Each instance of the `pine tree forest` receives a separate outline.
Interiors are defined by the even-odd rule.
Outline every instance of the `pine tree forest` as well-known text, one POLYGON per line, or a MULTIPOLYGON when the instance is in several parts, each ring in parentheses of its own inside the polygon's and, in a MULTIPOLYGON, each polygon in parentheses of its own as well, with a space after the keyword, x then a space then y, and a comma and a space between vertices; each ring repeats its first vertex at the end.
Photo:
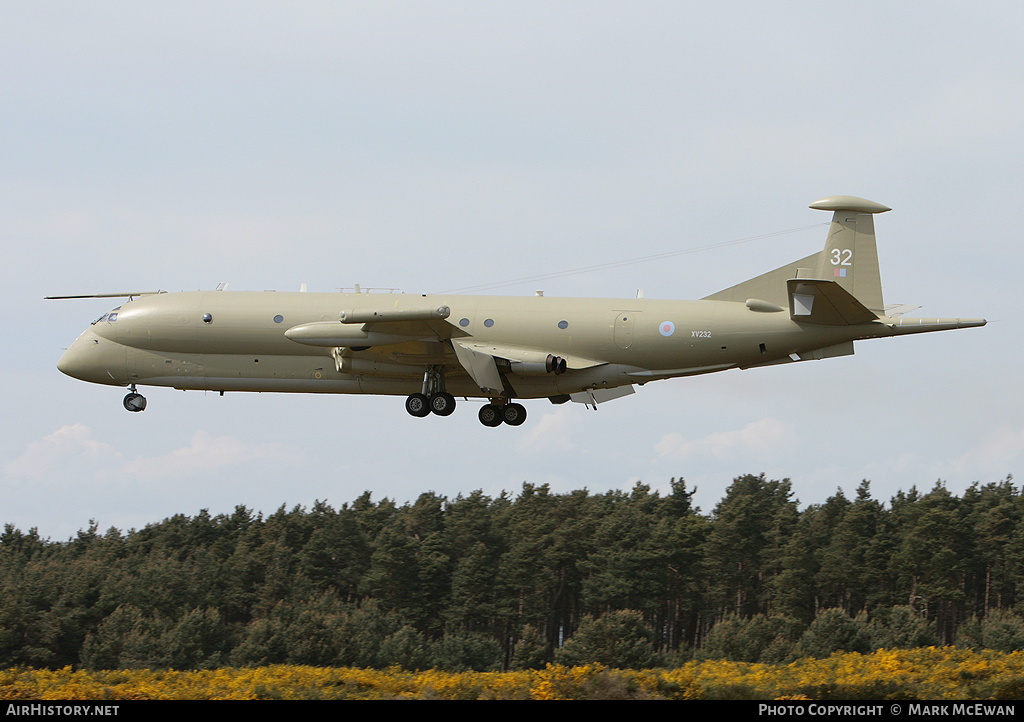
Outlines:
POLYGON ((973 486, 957 497, 939 483, 925 494, 911 488, 886 502, 875 501, 865 480, 850 499, 840 490, 821 504, 800 508, 788 481, 749 475, 735 478, 710 514, 695 508, 684 480, 674 480, 664 496, 639 483, 630 491, 553 493, 545 484, 492 498, 478 492, 450 499, 429 493, 403 505, 367 493, 337 509, 322 502, 263 515, 240 506, 228 515, 175 516, 138 530, 101 532, 94 523, 71 539, 57 543, 8 524, 0 538, 0 668, 190 669, 277 664, 449 670, 510 670, 592 663, 635 669, 676 665, 694 659, 777 662, 844 651, 953 645, 975 649, 1024 650, 1024 495, 1011 481, 973 486))

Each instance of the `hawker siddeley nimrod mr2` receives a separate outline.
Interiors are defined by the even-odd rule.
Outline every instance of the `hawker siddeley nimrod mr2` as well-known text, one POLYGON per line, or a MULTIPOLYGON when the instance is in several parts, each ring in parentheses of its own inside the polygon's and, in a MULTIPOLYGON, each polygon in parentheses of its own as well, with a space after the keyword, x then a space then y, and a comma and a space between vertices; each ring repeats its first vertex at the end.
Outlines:
POLYGON ((891 210, 881 204, 849 196, 831 196, 809 207, 834 212, 824 250, 697 301, 493 296, 352 293, 208 292, 99 294, 130 299, 92 324, 59 359, 59 370, 83 381, 131 388, 123 403, 128 411, 142 411, 146 405, 136 386, 163 386, 189 390, 406 395, 406 409, 412 416, 449 415, 455 410, 455 396, 484 398, 478 419, 487 426, 522 424, 527 412, 517 400, 538 398, 596 404, 632 393, 634 386, 657 380, 853 354, 856 340, 985 325, 984 319, 906 318, 883 304, 872 215, 891 210))

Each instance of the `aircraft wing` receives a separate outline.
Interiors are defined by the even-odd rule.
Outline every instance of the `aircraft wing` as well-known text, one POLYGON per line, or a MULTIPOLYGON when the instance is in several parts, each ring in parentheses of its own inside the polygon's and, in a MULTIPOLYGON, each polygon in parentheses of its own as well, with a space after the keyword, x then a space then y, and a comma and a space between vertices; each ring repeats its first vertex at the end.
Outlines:
POLYGON ((545 350, 473 339, 467 332, 446 321, 451 312, 449 306, 432 306, 423 308, 361 309, 341 311, 338 321, 325 321, 300 324, 287 329, 285 335, 295 342, 313 346, 345 348, 356 350, 373 347, 395 345, 415 341, 449 342, 459 363, 484 393, 501 394, 505 388, 502 372, 533 374, 561 373, 568 369, 585 369, 602 365, 607 362, 574 355, 555 355, 545 350))

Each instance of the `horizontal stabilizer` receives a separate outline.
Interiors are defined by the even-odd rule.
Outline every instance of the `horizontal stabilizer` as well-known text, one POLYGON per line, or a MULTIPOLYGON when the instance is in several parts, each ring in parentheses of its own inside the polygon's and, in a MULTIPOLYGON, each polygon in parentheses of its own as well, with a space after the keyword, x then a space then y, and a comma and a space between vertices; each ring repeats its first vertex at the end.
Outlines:
POLYGON ((893 335, 900 335, 920 333, 944 330, 962 329, 986 326, 987 320, 979 318, 911 318, 902 317, 884 320, 885 324, 893 335))
POLYGON ((878 316, 862 304, 850 293, 834 281, 819 279, 789 279, 787 283, 790 299, 790 314, 794 321, 818 325, 839 326, 865 324, 877 320, 878 316))

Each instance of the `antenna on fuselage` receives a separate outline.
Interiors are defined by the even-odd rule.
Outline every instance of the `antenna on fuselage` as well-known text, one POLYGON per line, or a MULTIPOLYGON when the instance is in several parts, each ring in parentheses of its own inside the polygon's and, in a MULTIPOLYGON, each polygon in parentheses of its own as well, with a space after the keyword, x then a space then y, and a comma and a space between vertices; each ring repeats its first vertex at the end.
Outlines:
POLYGON ((136 297, 166 293, 166 291, 160 290, 148 292, 132 292, 112 293, 94 294, 72 295, 50 296, 44 297, 44 300, 62 300, 77 299, 100 298, 127 298, 131 301, 136 297))

